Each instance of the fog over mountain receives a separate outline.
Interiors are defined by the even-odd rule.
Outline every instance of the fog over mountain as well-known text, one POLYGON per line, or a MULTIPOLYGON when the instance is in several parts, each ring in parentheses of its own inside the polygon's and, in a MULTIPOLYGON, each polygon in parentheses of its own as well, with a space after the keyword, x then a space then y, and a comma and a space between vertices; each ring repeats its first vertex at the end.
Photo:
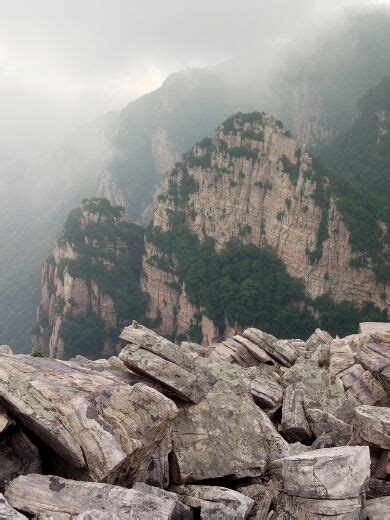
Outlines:
POLYGON ((175 0, 142 2, 86 0, 82 2, 40 0, 33 2, 15 0, 1 4, 0 31, 0 236, 3 245, 0 263, 0 343, 13 343, 17 349, 26 351, 30 348, 29 337, 39 296, 40 266, 51 250, 66 215, 84 197, 115 192, 114 202, 123 204, 132 218, 145 224, 151 217, 151 205, 162 174, 179 156, 205 135, 210 135, 222 120, 236 111, 265 110, 282 119, 300 140, 311 146, 324 139, 329 139, 348 126, 357 111, 356 100, 390 72, 389 45, 389 2, 304 0, 267 2, 251 0, 235 3, 219 0, 189 4, 175 0))

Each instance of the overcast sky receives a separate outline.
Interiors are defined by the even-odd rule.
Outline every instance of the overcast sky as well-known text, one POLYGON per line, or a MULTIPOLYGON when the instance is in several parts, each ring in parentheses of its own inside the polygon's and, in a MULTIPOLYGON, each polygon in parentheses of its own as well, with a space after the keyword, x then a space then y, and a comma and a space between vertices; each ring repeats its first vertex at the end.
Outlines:
POLYGON ((361 4, 384 3, 371 0, 199 0, 193 2, 187 0, 0 0, 0 144, 20 138, 27 147, 47 141, 51 144, 64 135, 74 126, 108 110, 121 108, 131 100, 158 87, 169 73, 192 66, 207 65, 222 61, 262 43, 295 38, 313 24, 323 20, 342 7, 361 4))

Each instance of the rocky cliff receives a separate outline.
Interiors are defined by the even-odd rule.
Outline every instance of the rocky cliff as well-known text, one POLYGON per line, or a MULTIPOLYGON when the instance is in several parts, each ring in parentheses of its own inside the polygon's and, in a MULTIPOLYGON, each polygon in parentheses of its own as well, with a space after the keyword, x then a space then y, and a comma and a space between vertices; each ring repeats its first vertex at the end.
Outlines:
POLYGON ((57 243, 53 255, 45 261, 42 271, 42 297, 37 312, 37 324, 34 330, 33 341, 33 351, 44 353, 57 358, 61 358, 83 353, 94 357, 114 353, 119 327, 126 323, 126 315, 143 317, 146 306, 146 297, 140 293, 138 287, 143 249, 143 232, 142 228, 130 222, 122 207, 111 206, 107 199, 91 199, 83 201, 80 208, 71 212, 65 224, 61 239, 57 243))
MULTIPOLYGON (((368 302, 387 312, 390 302, 390 285, 375 274, 375 266, 382 261, 388 235, 388 225, 368 218, 369 202, 344 183, 329 175, 318 160, 314 160, 283 128, 282 123, 263 113, 233 115, 218 128, 213 139, 205 139, 199 143, 165 176, 162 192, 159 196, 152 227, 147 234, 143 286, 151 299, 150 317, 161 320, 160 331, 171 336, 187 334, 191 327, 200 328, 205 343, 211 343, 222 331, 210 318, 212 313, 205 311, 205 300, 188 293, 183 265, 180 261, 180 244, 164 244, 163 236, 178 235, 177 221, 179 216, 185 228, 200 244, 212 240, 218 253, 233 239, 273 251, 282 262, 291 278, 303 280, 306 296, 312 303, 326 296, 336 304, 349 300, 361 308, 368 302)), ((239 321, 233 323, 224 315, 224 332, 231 328, 240 329, 239 321)), ((198 261, 195 249, 191 260, 195 265, 198 261)))

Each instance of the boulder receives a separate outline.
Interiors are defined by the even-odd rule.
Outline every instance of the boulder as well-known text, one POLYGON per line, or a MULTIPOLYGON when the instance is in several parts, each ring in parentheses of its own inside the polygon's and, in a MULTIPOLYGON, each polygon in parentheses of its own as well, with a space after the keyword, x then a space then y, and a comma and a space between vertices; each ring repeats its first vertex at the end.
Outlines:
POLYGON ((27 520, 27 517, 23 515, 11 507, 10 505, 4 496, 0 492, 0 520, 27 520))
POLYGON ((322 345, 325 345, 329 343, 333 340, 332 336, 327 332, 317 328, 314 333, 310 336, 306 342, 307 347, 311 350, 313 351, 317 348, 322 345))
POLYGON ((251 389, 251 393, 254 400, 260 407, 267 408, 274 408, 277 406, 282 404, 283 396, 283 389, 276 379, 276 377, 270 373, 268 374, 256 367, 252 367, 246 371, 246 375, 250 381, 251 389))
POLYGON ((282 409, 282 428, 286 438, 291 442, 299 441, 300 442, 308 441, 312 437, 312 433, 306 417, 303 404, 304 394, 303 389, 293 385, 289 385, 285 391, 282 409))
POLYGON ((361 516, 362 502, 360 497, 334 500, 330 499, 314 499, 297 496, 291 496, 285 493, 280 493, 277 500, 276 513, 271 520, 326 520, 330 519, 345 520, 361 520, 361 516))
POLYGON ((268 417, 254 402, 250 393, 250 385, 245 375, 245 371, 234 365, 217 364, 209 367, 218 378, 218 382, 197 405, 183 405, 172 426, 172 437, 173 453, 171 466, 173 482, 178 484, 228 476, 235 478, 261 475, 265 470, 267 463, 288 454, 288 444, 278 433, 268 417))
POLYGON ((101 511, 97 510, 91 510, 82 513, 73 518, 75 519, 73 520, 119 520, 119 517, 115 514, 101 511))
POLYGON ((176 345, 143 326, 134 323, 122 331, 120 338, 129 343, 120 353, 119 357, 126 367, 133 371, 158 382, 168 390, 180 398, 193 403, 198 403, 216 382, 215 377, 207 370, 206 366, 196 362, 197 355, 188 348, 176 345))
POLYGON ((236 360, 239 365, 243 367, 253 367, 258 365, 258 361, 250 352, 247 348, 233 338, 229 338, 225 340, 224 339, 223 344, 232 351, 232 355, 236 360))
POLYGON ((330 345, 330 353, 329 374, 329 378, 331 383, 335 382, 336 376, 345 370, 351 367, 355 362, 354 356, 352 351, 348 344, 347 344, 342 340, 334 340, 330 345))
POLYGON ((390 333, 390 323, 388 322, 361 322, 359 325, 359 332, 363 334, 384 333, 390 333))
POLYGON ((12 348, 8 345, 0 345, 0 353, 5 354, 7 354, 12 355, 13 353, 12 348))
POLYGON ((365 490, 370 474, 370 455, 368 446, 342 446, 344 447, 325 448, 281 459, 272 464, 272 473, 282 481, 282 491, 288 495, 316 499, 345 499, 359 497, 365 490))
POLYGON ((248 328, 243 332, 242 336, 256 344, 272 358, 285 367, 291 367, 298 357, 295 349, 283 342, 279 342, 275 337, 260 330, 255 328, 248 328))
POLYGON ((386 450, 390 450, 390 408, 370 406, 360 406, 355 409, 355 414, 352 427, 353 433, 351 443, 356 444, 362 444, 386 450))
POLYGON ((366 503, 366 515, 367 520, 387 520, 390 516, 390 496, 367 500, 366 503))
POLYGON ((357 399, 361 404, 372 405, 378 404, 387 398, 387 394, 381 383, 369 371, 365 370, 359 378, 352 382, 347 392, 347 396, 351 396, 357 399))
POLYGON ((216 486, 191 485, 185 486, 178 486, 174 488, 175 492, 179 495, 183 503, 197 510, 200 510, 200 518, 203 520, 239 520, 247 518, 254 504, 254 500, 236 491, 224 487, 216 486))
POLYGON ((140 491, 102 483, 74 481, 54 476, 30 474, 26 476, 21 476, 12 481, 5 492, 5 497, 13 507, 31 515, 43 514, 52 515, 56 518, 67 518, 59 515, 78 515, 88 511, 95 510, 116 515, 121 520, 132 518, 139 520, 177 520, 192 517, 183 515, 183 508, 189 514, 189 510, 184 508, 175 495, 162 496, 153 488, 146 486, 140 491))
POLYGON ((256 360, 260 363, 266 363, 273 364, 272 358, 261 348, 257 344, 250 340, 240 335, 235 335, 233 338, 234 340, 244 346, 256 360))
POLYGON ((0 355, 0 397, 10 413, 36 435, 73 468, 71 474, 96 481, 117 482, 130 482, 141 463, 150 457, 177 412, 175 404, 155 390, 140 383, 131 386, 112 376, 106 376, 82 367, 70 366, 58 360, 25 356, 0 355))
POLYGON ((308 420, 311 430, 317 438, 323 434, 327 434, 331 437, 332 446, 340 446, 347 445, 351 437, 352 429, 350 425, 330 414, 319 409, 305 408, 306 417, 308 420))

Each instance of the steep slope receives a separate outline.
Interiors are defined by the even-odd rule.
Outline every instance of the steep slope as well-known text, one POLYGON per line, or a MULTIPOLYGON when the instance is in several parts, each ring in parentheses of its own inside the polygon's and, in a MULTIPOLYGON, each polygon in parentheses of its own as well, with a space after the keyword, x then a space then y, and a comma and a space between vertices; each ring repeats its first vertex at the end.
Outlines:
MULTIPOLYGON (((218 129, 213 140, 205 139, 196 145, 172 171, 166 174, 162 192, 159 196, 152 227, 147 231, 144 286, 151 299, 150 318, 161 319, 160 331, 167 335, 203 338, 205 344, 213 341, 232 327, 238 330, 251 323, 275 334, 305 334, 310 324, 310 310, 316 309, 326 319, 326 313, 350 313, 352 303, 365 308, 362 312, 369 312, 368 302, 383 310, 387 310, 390 302, 389 285, 376 276, 373 268, 383 262, 383 251, 388 234, 386 223, 377 224, 370 201, 340 180, 329 175, 318 162, 313 160, 283 128, 282 123, 263 113, 239 114, 225 121, 218 129), (309 309, 303 306, 303 289, 298 279, 303 281, 309 309), (293 322, 292 329, 284 330, 283 315, 287 323, 293 322), (240 244, 254 244, 258 253, 240 244), (253 263, 245 263, 249 256, 253 263)), ((356 308, 355 325, 359 312, 356 308)))
POLYGON ((359 114, 350 128, 336 139, 320 150, 321 155, 327 163, 335 172, 340 173, 352 181, 361 185, 386 201, 390 200, 390 77, 386 77, 375 87, 369 90, 358 102, 359 114))
POLYGON ((118 340, 119 328, 126 324, 130 316, 134 319, 143 320, 147 306, 147 298, 139 289, 139 280, 141 272, 141 261, 144 250, 142 228, 130 222, 122 208, 113 206, 105 199, 94 199, 84 200, 80 208, 72 211, 65 224, 63 234, 57 244, 53 255, 46 260, 42 272, 42 298, 37 313, 37 322, 33 337, 33 351, 38 351, 58 358, 69 357, 79 354, 96 357, 115 353, 115 345, 118 340))
MULTIPOLYGON (((237 110, 266 110, 284 120, 295 136, 305 143, 316 143, 330 138, 349 126, 356 111, 355 102, 372 85, 377 83, 390 68, 390 22, 389 10, 385 7, 353 16, 341 28, 329 27, 325 36, 312 35, 302 51, 302 45, 289 42, 276 54, 273 47, 243 50, 246 55, 223 65, 178 73, 169 77, 161 88, 131 103, 122 111, 108 114, 75 133, 64 146, 21 174, 17 186, 21 194, 16 201, 11 197, 5 213, 0 210, 0 237, 2 245, 0 264, 0 342, 12 343, 18 351, 26 351, 34 315, 32 302, 39 300, 39 265, 49 252, 67 214, 84 197, 98 196, 107 198, 115 205, 123 205, 134 220, 146 223, 151 219, 153 199, 162 176, 194 142, 211 133, 221 120, 237 110)), ((0 190, 7 189, 0 183, 0 190)))

